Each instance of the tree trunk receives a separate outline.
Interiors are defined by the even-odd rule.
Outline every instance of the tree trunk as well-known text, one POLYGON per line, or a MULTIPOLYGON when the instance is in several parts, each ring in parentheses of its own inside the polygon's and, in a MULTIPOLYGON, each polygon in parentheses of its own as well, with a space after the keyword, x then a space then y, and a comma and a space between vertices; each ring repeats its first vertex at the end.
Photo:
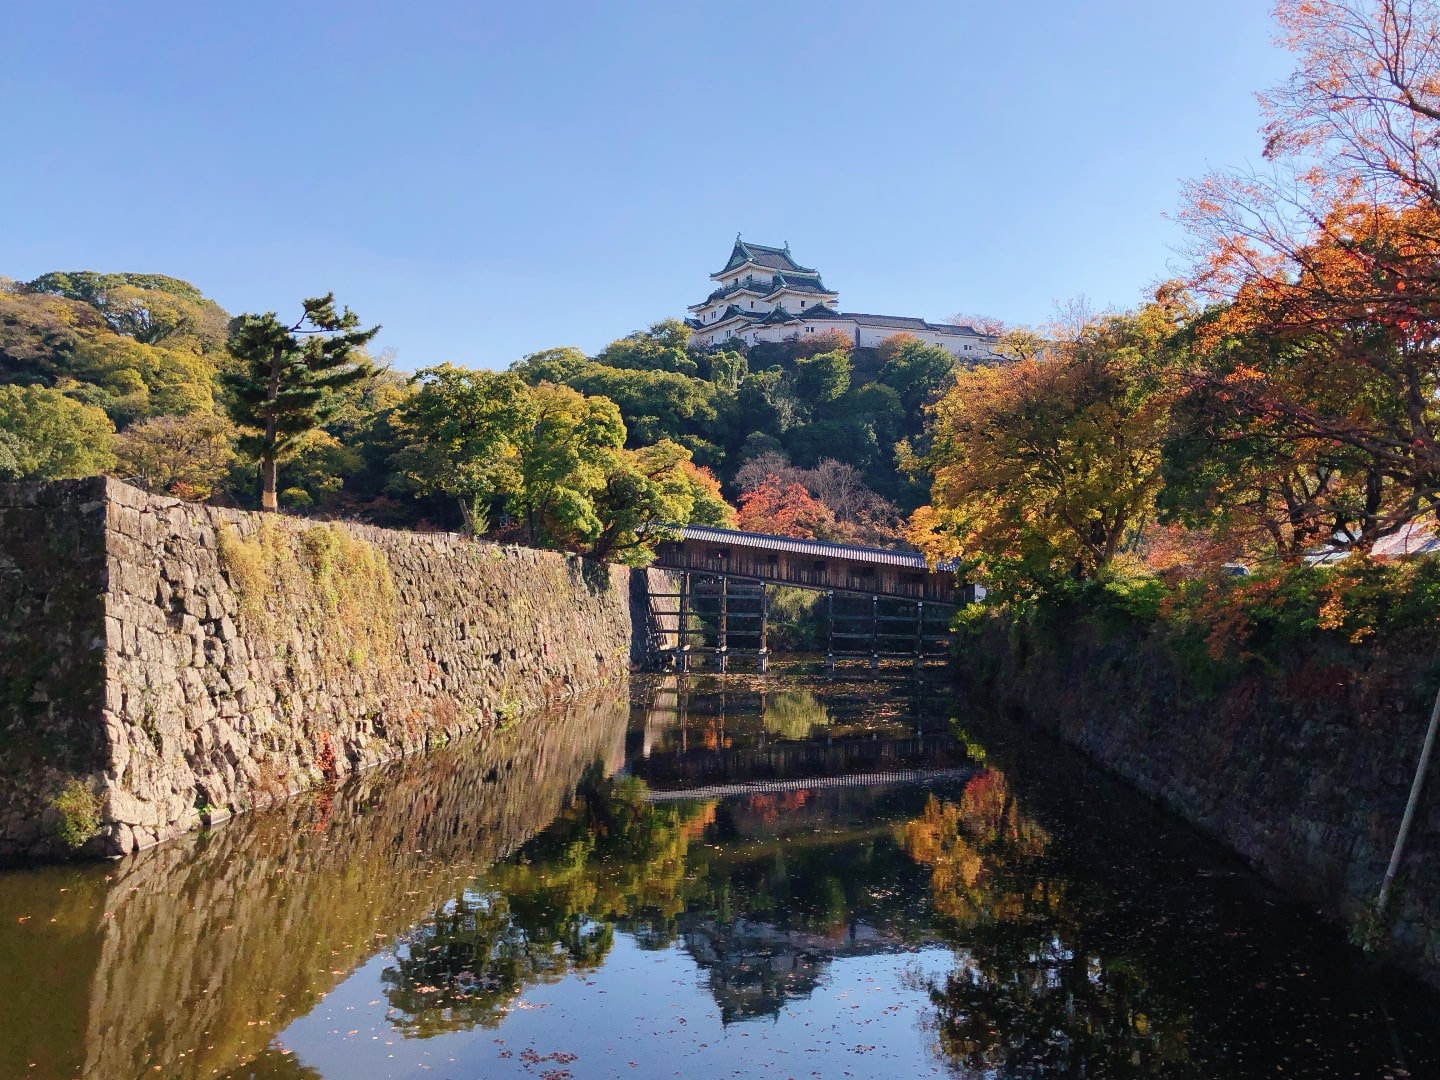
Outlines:
POLYGON ((277 463, 273 457, 262 458, 260 466, 262 486, 262 511, 278 512, 277 485, 277 463))
POLYGON ((261 453, 262 511, 278 513, 278 502, 276 490, 277 478, 277 420, 275 414, 275 404, 277 400, 281 374, 282 348, 277 343, 272 354, 272 362, 267 392, 268 413, 264 435, 264 445, 261 453))

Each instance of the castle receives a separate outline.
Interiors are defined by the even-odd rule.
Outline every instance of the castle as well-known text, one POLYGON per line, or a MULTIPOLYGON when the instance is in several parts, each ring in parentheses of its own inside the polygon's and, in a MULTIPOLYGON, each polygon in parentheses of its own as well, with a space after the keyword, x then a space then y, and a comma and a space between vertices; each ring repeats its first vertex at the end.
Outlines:
POLYGON ((693 343, 702 347, 719 346, 734 338, 748 344, 789 340, 812 334, 838 331, 846 335, 858 347, 871 347, 902 333, 944 348, 959 358, 977 360, 991 356, 997 338, 963 325, 930 322, 919 318, 838 311, 838 294, 825 286, 816 270, 799 265, 791 257, 788 244, 780 248, 743 242, 738 234, 726 266, 709 276, 719 284, 703 302, 689 306, 693 343))

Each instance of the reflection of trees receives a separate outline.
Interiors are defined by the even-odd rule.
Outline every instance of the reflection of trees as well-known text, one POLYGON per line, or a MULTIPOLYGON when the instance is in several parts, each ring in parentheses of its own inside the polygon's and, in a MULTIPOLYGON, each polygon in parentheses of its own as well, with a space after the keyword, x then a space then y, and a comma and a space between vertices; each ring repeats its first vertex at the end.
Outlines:
POLYGON ((529 984, 552 981, 572 971, 591 970, 601 965, 614 940, 611 928, 571 912, 523 925, 502 893, 488 891, 482 894, 467 893, 407 936, 394 962, 381 973, 389 1003, 400 1015, 391 1017, 396 1028, 409 1037, 426 1037, 446 1031, 496 1025, 508 1011, 508 1003, 529 984))
POLYGON ((930 797, 922 814, 905 825, 905 850, 918 862, 932 868, 931 888, 937 913, 967 925, 986 919, 1013 918, 1019 913, 1013 907, 1018 898, 1009 879, 1018 860, 1030 861, 1043 853, 1049 839, 1043 829, 1021 815, 1000 771, 985 768, 969 781, 958 804, 930 797))
POLYGON ((999 1070, 1002 1075, 1176 1075, 1187 1059, 1185 1040, 1188 1017, 1174 1003, 1152 991, 1133 959, 1107 941, 1105 948, 1087 949, 1087 935, 1097 934, 1099 900, 1060 874, 1051 837, 1022 813, 1000 770, 984 769, 971 780, 957 803, 931 797, 922 813, 904 826, 904 848, 917 863, 930 867, 933 904, 958 955, 957 969, 929 986, 934 1012, 933 1023, 940 1051, 959 1069, 999 1070))
POLYGON ((313 1067, 302 1064, 293 1052, 269 1048, 252 1058, 234 1071, 226 1074, 223 1080, 323 1080, 321 1072, 313 1067))
POLYGON ((646 913, 672 918, 681 908, 689 847, 713 818, 714 803, 646 804, 644 785, 632 779, 605 778, 598 768, 590 772, 567 807, 548 828, 510 858, 484 874, 478 883, 409 934, 382 976, 396 1027, 409 1036, 425 1037, 445 1031, 497 1024, 525 986, 600 967, 613 944, 612 920, 646 913))
POLYGON ((800 690, 770 694, 764 700, 763 724, 766 732, 784 739, 801 740, 810 738, 818 729, 828 727, 831 721, 830 715, 823 704, 809 691, 800 690))
POLYGON ((490 878, 510 899, 513 908, 525 918, 533 910, 560 911, 590 918, 624 917, 648 910, 670 917, 683 908, 682 887, 687 874, 687 853, 715 816, 715 801, 649 804, 644 799, 646 785, 635 779, 592 776, 557 820, 513 858, 495 868, 490 878))
POLYGON ((679 940, 710 974, 711 987, 727 1018, 772 1014, 790 997, 807 995, 832 955, 889 950, 924 934, 923 872, 894 841, 894 822, 904 810, 865 799, 849 828, 832 827, 844 794, 818 799, 810 791, 765 795, 719 805, 715 801, 647 803, 645 785, 631 778, 606 778, 595 769, 551 825, 403 939, 395 960, 382 974, 395 1025, 411 1037, 497 1023, 524 987, 600 966, 612 946, 614 927, 632 934, 643 947, 664 948, 679 940))
MULTIPOLYGON (((0 951, 10 950, 9 970, 22 974, 18 988, 7 985, 0 1023, 0 1076, 11 1061, 52 1063, 55 1076, 176 1078, 244 1076, 274 1035, 392 940, 462 891, 465 883, 550 823, 595 760, 614 761, 622 748, 629 704, 624 694, 582 697, 567 708, 497 732, 474 735, 410 760, 360 773, 341 785, 102 866, 66 868, 58 889, 51 872, 33 877, 41 893, 4 889, 0 917, 18 900, 26 904, 0 925, 32 913, 23 936, 0 934, 0 951)), ((308 1075, 292 1060, 277 1056, 255 1075, 308 1075)))

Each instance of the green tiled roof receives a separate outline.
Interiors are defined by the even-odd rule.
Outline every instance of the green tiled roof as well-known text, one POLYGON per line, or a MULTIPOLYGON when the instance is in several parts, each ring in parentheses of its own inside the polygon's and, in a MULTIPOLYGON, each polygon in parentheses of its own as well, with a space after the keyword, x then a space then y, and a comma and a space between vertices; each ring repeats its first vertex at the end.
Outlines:
POLYGON ((713 276, 717 276, 748 262, 770 269, 800 273, 815 273, 814 269, 801 266, 792 259, 789 252, 788 244, 782 248, 744 242, 737 236, 731 255, 726 265, 713 276))

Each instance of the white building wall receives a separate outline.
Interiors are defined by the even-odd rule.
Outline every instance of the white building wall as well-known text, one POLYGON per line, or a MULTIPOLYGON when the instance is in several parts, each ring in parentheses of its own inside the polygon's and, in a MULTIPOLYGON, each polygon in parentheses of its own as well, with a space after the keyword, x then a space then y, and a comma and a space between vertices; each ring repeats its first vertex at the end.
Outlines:
POLYGON ((889 327, 860 326, 859 346, 869 348, 878 347, 889 338, 903 334, 917 339, 928 344, 941 347, 959 357, 977 358, 991 355, 989 347, 983 338, 948 334, 925 330, 902 330, 889 327))
MULTIPOLYGON (((750 344, 757 342, 776 342, 827 333, 840 333, 853 343, 857 340, 857 325, 853 320, 837 319, 802 320, 798 323, 762 326, 738 326, 696 330, 691 338, 699 346, 719 345, 733 337, 738 337, 750 344)), ((945 349, 959 358, 975 361, 994 357, 984 338, 944 334, 931 331, 902 331, 884 327, 858 326, 858 342, 861 347, 872 348, 880 346, 888 339, 903 334, 945 349)))
POLYGON ((792 313, 797 313, 814 305, 817 301, 815 294, 787 290, 772 299, 764 300, 751 295, 731 296, 714 302, 694 313, 694 317, 703 323, 708 324, 717 322, 721 314, 733 303, 744 311, 765 314, 774 309, 777 305, 792 313))
POLYGON ((727 288, 739 281, 750 277, 757 284, 767 284, 773 281, 774 272, 757 268, 753 266, 742 266, 715 279, 720 287, 727 288))

